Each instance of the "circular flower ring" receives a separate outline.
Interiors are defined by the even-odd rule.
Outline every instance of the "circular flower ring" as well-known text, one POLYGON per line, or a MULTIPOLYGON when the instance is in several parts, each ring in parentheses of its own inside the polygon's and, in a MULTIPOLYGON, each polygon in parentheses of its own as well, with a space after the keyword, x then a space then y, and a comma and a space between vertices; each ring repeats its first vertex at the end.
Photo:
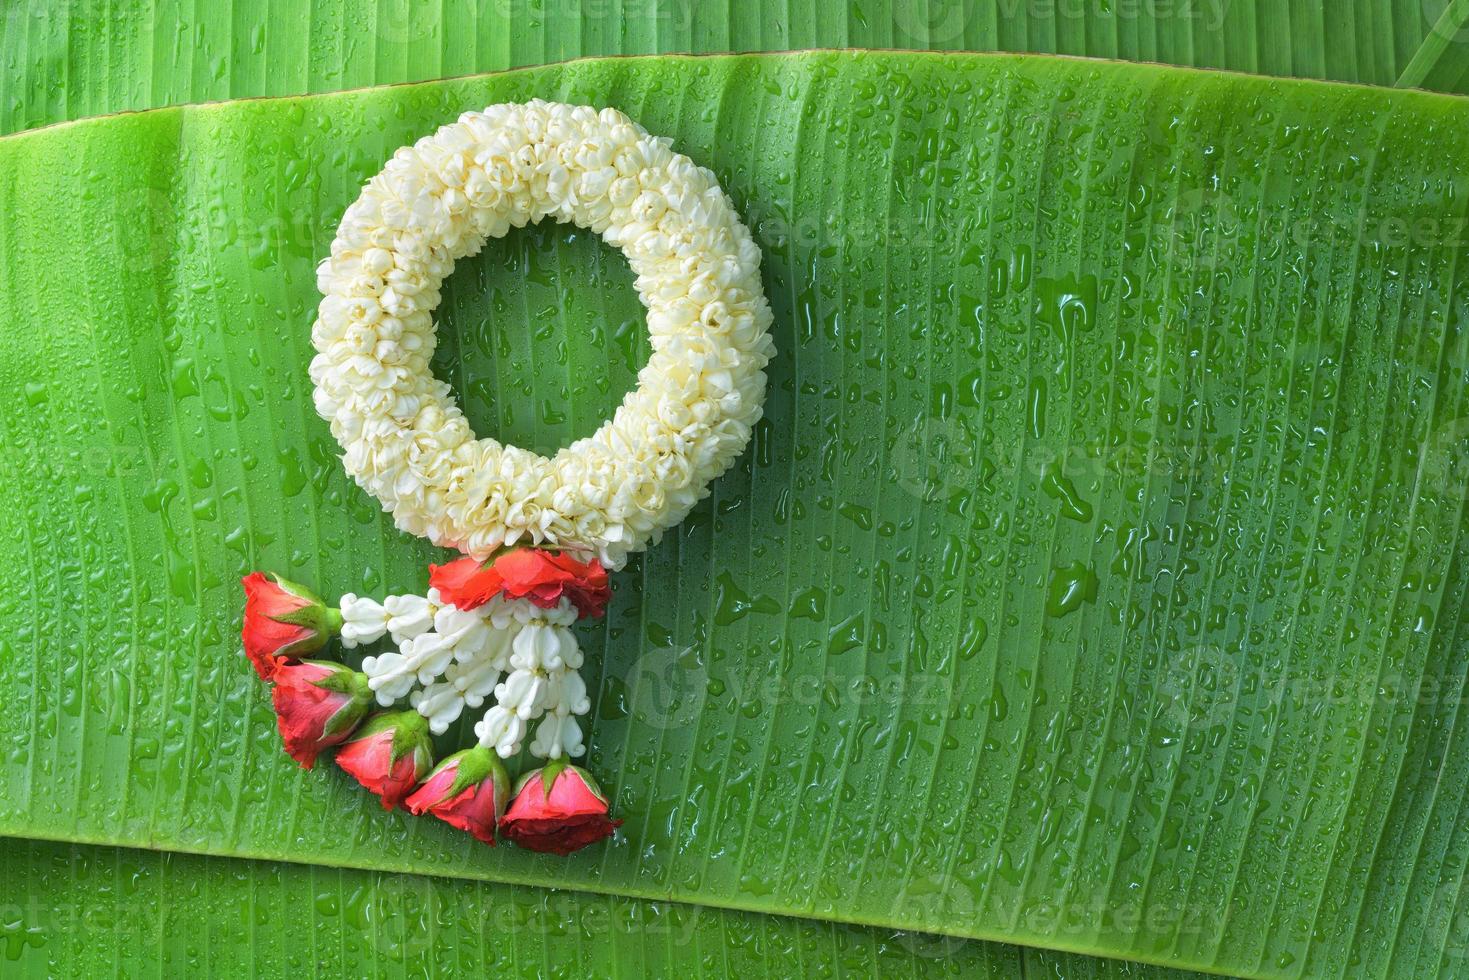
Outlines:
POLYGON ((681 521, 744 448, 762 409, 771 315, 759 278, 759 251, 712 173, 674 151, 619 111, 536 101, 470 112, 395 155, 347 210, 317 280, 323 297, 313 329, 315 404, 343 448, 345 469, 393 515, 399 528, 482 559, 518 542, 594 555, 613 569, 681 521), (486 240, 548 216, 598 233, 626 254, 648 315, 652 352, 635 388, 598 432, 547 457, 473 435, 447 384, 433 377, 429 366, 436 339, 432 313, 440 301, 440 285, 459 258, 476 253, 486 240))

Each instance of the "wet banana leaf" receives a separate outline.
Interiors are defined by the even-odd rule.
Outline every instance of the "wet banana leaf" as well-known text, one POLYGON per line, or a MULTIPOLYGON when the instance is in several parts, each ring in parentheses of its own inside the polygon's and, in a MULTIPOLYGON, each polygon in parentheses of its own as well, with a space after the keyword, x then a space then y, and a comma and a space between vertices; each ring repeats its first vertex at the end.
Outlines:
MULTIPOLYGON (((0 528, 0 720, 0 833, 528 883, 1046 946, 1248 975, 1433 974, 1463 963, 1466 903, 1462 623, 1466 345, 1463 240, 1468 105, 1447 97, 1037 57, 821 54, 605 61, 330 96, 177 109, 80 123, 0 140, 0 292, 16 322, 0 336, 0 420, 7 443, 0 528), (399 534, 345 478, 306 381, 315 264, 357 188, 395 147, 474 106, 535 96, 618 106, 716 171, 761 241, 779 348, 766 415, 750 452, 685 525, 621 574, 607 622, 583 633, 596 692, 589 761, 627 821, 616 842, 568 861, 479 846, 444 826, 387 813, 330 767, 303 774, 280 752, 267 699, 237 650, 241 572, 271 567, 332 594, 420 588, 435 550, 399 534)), ((479 430, 543 452, 593 430, 631 384, 647 345, 626 264, 588 237, 545 226, 498 241, 455 273, 442 308, 439 360, 479 430)))
POLYGON ((211 100, 320 92, 544 64, 584 56, 686 52, 769 51, 845 47, 1026 52, 1089 56, 1469 93, 1469 0, 1066 0, 725 0, 444 0, 426 5, 404 0, 264 0, 248 4, 182 4, 172 0, 18 0, 6 5, 0 27, 0 133, 120 110, 211 100))
POLYGON ((1195 974, 1058 953, 669 903, 409 875, 34 841, 7 841, 0 862, 13 897, 0 905, 0 962, 7 976, 407 976, 460 975, 603 977, 730 976, 887 976, 1005 980, 1019 976, 1185 980, 1195 974))
MULTIPOLYGON (((1423 23, 1415 23, 1411 4, 1394 15, 1394 45, 1332 45, 1329 64, 1319 60, 1319 47, 1240 44, 1249 17, 1240 17, 1238 3, 1208 11, 1202 5, 1126 10, 1105 5, 1062 11, 1042 5, 1003 5, 987 11, 957 3, 930 9, 908 4, 864 3, 847 13, 823 4, 786 3, 783 10, 744 2, 720 11, 706 4, 585 5, 579 2, 445 3, 436 8, 335 1, 312 4, 263 4, 221 16, 223 8, 187 9, 153 5, 15 4, 7 9, 0 47, 0 133, 89 115, 210 99, 287 94, 463 74, 587 55, 667 51, 784 50, 796 47, 873 46, 924 49, 993 48, 1134 58, 1289 74, 1339 73, 1342 78, 1453 89, 1433 78, 1415 82, 1393 66, 1410 51, 1424 74, 1453 64, 1455 23, 1438 24, 1425 6, 1423 23)), ((1281 35, 1281 12, 1267 6, 1262 12, 1272 37, 1281 35)), ((1351 25, 1379 22, 1367 5, 1352 14, 1351 25)), ((1298 37, 1315 27, 1307 17, 1294 19, 1298 37)))
POLYGON ((417 876, 101 847, 7 841, 0 865, 13 892, 0 907, 0 967, 7 976, 427 976, 431 975, 560 976, 777 976, 794 967, 807 977, 880 976, 1007 978, 1018 975, 1021 952, 1009 947, 920 936, 676 904, 417 876))

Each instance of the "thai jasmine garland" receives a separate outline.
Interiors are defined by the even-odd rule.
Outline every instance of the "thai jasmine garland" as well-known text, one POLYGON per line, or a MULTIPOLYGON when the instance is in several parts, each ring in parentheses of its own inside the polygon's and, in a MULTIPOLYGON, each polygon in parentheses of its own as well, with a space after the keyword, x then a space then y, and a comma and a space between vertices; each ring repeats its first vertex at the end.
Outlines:
POLYGON ((314 403, 342 447, 345 470, 407 530, 468 556, 431 569, 426 592, 374 598, 345 594, 335 610, 298 585, 256 572, 245 579, 244 649, 261 678, 274 684, 272 698, 287 751, 308 769, 323 750, 389 808, 432 815, 493 845, 498 834, 531 849, 564 855, 612 835, 619 824, 593 778, 569 762, 587 752, 581 722, 591 705, 573 623, 602 616, 611 595, 607 574, 683 519, 745 447, 760 416, 772 346, 756 246, 714 176, 616 110, 535 101, 470 112, 394 155, 347 209, 317 280, 323 298, 312 330, 314 403), (478 252, 486 239, 548 217, 594 231, 626 254, 647 314, 652 352, 636 387, 599 431, 548 458, 474 435, 446 385, 430 373, 441 284, 458 259, 478 252), (474 744, 433 765, 435 747, 468 711, 482 712, 472 725, 474 744), (504 762, 525 751, 545 764, 522 777, 512 797, 504 762), (361 651, 360 669, 313 659, 335 637, 344 651, 361 651))

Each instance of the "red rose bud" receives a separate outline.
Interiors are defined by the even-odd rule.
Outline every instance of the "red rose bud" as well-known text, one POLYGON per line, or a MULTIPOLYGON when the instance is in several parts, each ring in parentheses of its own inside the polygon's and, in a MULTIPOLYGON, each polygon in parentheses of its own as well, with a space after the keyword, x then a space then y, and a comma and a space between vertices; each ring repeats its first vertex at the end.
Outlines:
POLYGON ((554 761, 522 778, 507 812, 500 822, 500 831, 506 838, 523 847, 536 851, 565 855, 610 836, 623 821, 608 819, 608 803, 593 779, 584 769, 567 764, 564 759, 554 761))
POLYGON ((414 710, 375 714, 355 732, 336 756, 336 763, 366 788, 380 797, 384 808, 390 810, 401 804, 432 766, 432 751, 426 720, 414 710))
POLYGON ((246 597, 242 636, 245 652, 262 679, 269 680, 282 662, 292 661, 321 649, 330 636, 340 631, 342 619, 339 610, 327 608, 320 599, 307 589, 273 574, 254 572, 242 579, 246 597))
POLYGON ((277 715, 278 726, 288 754, 304 768, 311 769, 320 751, 347 740, 366 715, 375 699, 365 676, 340 664, 320 661, 304 661, 297 664, 279 665, 273 675, 272 699, 277 715))
POLYGON ((499 593, 511 598, 525 598, 544 608, 553 608, 564 597, 576 607, 581 617, 601 617, 611 596, 607 573, 597 559, 583 564, 564 552, 552 552, 535 548, 525 548, 510 552, 490 562, 482 563, 472 558, 460 559, 443 566, 430 566, 430 583, 445 601, 461 609, 474 609, 499 593))
POLYGON ((477 746, 451 755, 437 766, 416 792, 407 798, 405 806, 414 815, 429 813, 494 847, 496 826, 503 813, 508 793, 508 774, 498 757, 488 748, 477 746))

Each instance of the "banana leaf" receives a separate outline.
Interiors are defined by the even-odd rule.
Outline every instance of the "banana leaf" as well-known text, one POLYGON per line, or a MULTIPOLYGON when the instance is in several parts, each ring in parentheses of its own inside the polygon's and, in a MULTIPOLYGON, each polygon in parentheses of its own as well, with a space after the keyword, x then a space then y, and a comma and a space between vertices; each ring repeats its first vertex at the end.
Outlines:
POLYGON ((779 976, 792 970, 810 977, 879 976, 1005 978, 1019 974, 1022 952, 1006 946, 950 941, 830 924, 673 904, 418 876, 102 847, 78 847, 26 840, 6 843, 0 865, 12 890, 0 904, 0 970, 7 976, 320 976, 397 977, 438 975, 553 976, 779 976))
MULTIPOLYGON (((0 144, 0 293, 19 321, 0 340, 6 507, 0 509, 0 732, 12 763, 0 772, 0 833, 526 883, 1007 941, 1250 975, 1431 974, 1461 963, 1465 858, 1462 595, 1466 352, 1461 238, 1466 104, 1448 97, 1021 56, 811 54, 600 61, 341 95, 163 110, 21 134, 0 144), (382 812, 340 773, 298 771, 279 750, 266 697, 237 652, 240 573, 270 566, 332 594, 422 587, 424 563, 446 555, 400 534, 344 476, 305 379, 314 272, 342 209, 392 149, 475 105, 535 96, 618 106, 715 169, 760 238, 780 355, 753 450, 687 523, 622 574, 607 622, 583 633, 597 692, 589 760, 627 821, 617 842, 569 861, 480 846, 443 826, 382 812)), ((592 430, 631 384, 646 347, 626 265, 588 237, 542 226, 494 244, 456 273, 442 308, 440 360, 478 429, 543 452, 592 430)))
POLYGON ((445 0, 425 5, 408 0, 265 0, 248 4, 192 4, 169 0, 16 0, 5 5, 0 31, 0 134, 91 115, 189 102, 329 91, 543 64, 580 56, 855 47, 1028 52, 1079 55, 1469 93, 1469 0, 1060 0, 723 0, 445 0))
MULTIPOLYGON (((1438 78, 1454 66, 1456 14, 1437 19, 1428 5, 1418 25, 1411 5, 1394 11, 1390 45, 1367 46, 1333 44, 1327 66, 1315 54, 1320 47, 1299 43, 1327 24, 1310 16, 1283 19, 1274 7, 1262 9, 1263 37, 1279 37, 1293 30, 1298 43, 1255 45, 1244 40, 1254 18, 1220 3, 1212 13, 1200 4, 1057 10, 1054 6, 1002 4, 989 11, 949 6, 854 4, 846 16, 831 16, 835 8, 738 4, 721 11, 710 5, 588 5, 555 0, 547 4, 505 0, 491 6, 460 2, 429 9, 335 1, 326 4, 258 4, 247 10, 196 9, 153 4, 10 4, 0 36, 0 133, 86 115, 211 98, 331 90, 351 76, 355 85, 433 77, 432 66, 456 75, 581 55, 683 50, 793 47, 792 37, 812 46, 840 47, 868 42, 911 48, 993 47, 1208 64, 1287 74, 1340 73, 1340 77, 1454 90, 1454 80, 1438 78), (1413 60, 1400 75, 1393 65, 1410 51, 1413 60), (207 59, 209 72, 195 71, 193 61, 207 59), (1412 43, 1431 23, 1434 36, 1412 43)), ((1385 26, 1367 7, 1351 12, 1354 25, 1385 26)))
POLYGON ((0 966, 7 976, 373 976, 477 975, 566 977, 855 976, 1005 980, 1017 976, 1178 980, 1188 974, 1072 955, 658 902, 359 870, 17 840, 0 852, 0 867, 16 889, 0 906, 0 966))

